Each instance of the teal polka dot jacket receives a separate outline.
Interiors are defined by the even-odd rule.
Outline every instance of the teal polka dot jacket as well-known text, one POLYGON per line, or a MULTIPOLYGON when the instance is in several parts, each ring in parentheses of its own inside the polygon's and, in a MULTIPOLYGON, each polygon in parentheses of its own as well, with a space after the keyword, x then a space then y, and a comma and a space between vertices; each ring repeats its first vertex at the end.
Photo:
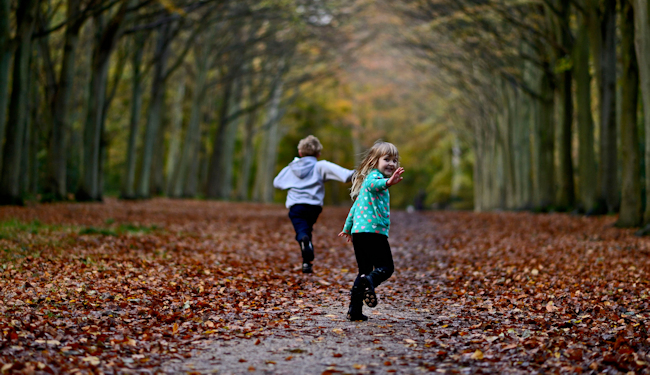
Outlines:
POLYGON ((363 183, 358 196, 350 210, 345 223, 343 231, 350 234, 355 233, 376 233, 388 236, 390 224, 390 197, 387 184, 388 178, 384 177, 377 169, 373 169, 368 175, 363 183))

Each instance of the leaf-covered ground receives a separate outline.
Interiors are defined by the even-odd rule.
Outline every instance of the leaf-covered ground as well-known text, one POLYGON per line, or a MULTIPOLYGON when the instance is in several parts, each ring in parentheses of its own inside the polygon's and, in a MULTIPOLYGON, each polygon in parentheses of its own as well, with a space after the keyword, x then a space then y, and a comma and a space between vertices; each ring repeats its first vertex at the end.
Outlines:
POLYGON ((348 210, 326 207, 314 230, 317 258, 314 275, 301 274, 299 253, 284 206, 159 199, 145 202, 108 201, 102 204, 62 204, 0 208, 0 368, 2 373, 155 373, 159 372, 280 373, 536 373, 650 373, 649 306, 650 240, 613 227, 614 217, 589 218, 559 214, 440 212, 414 213, 394 212, 390 240, 396 264, 395 275, 377 290, 381 301, 376 309, 365 309, 369 322, 346 322, 344 316, 356 267, 351 246, 337 237, 348 210))

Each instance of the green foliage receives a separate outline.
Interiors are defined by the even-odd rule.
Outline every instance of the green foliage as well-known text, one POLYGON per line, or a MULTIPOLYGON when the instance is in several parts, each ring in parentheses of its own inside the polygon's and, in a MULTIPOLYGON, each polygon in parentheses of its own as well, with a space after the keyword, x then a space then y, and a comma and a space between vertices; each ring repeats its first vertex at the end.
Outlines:
MULTIPOLYGON (((149 234, 159 229, 159 227, 155 225, 147 226, 139 225, 128 223, 122 223, 115 227, 104 227, 106 228, 92 226, 81 228, 78 233, 80 235, 93 235, 114 236, 118 236, 126 234, 149 234)), ((113 219, 109 219, 108 221, 113 219)))
POLYGON ((9 220, 0 222, 0 239, 4 239, 13 240, 17 238, 23 234, 30 234, 34 235, 43 230, 57 228, 54 226, 50 226, 42 224, 39 220, 34 220, 28 223, 24 223, 16 219, 11 219, 9 220))
POLYGON ((117 236, 117 234, 114 230, 103 228, 99 228, 91 226, 83 228, 79 231, 79 235, 96 235, 113 236, 117 236))
POLYGON ((554 71, 557 75, 566 71, 570 71, 573 67, 573 61, 571 57, 572 56, 565 56, 557 60, 554 69, 554 71))

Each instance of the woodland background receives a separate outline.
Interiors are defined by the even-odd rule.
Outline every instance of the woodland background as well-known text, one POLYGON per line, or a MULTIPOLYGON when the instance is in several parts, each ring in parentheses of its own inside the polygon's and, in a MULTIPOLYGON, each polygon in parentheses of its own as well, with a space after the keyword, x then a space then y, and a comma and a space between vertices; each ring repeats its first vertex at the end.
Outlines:
MULTIPOLYGON (((618 226, 641 226, 649 221, 650 165, 650 113, 650 10, 646 0, 453 0, 345 1, 267 0, 0 0, 0 130, 1 144, 0 203, 20 204, 28 200, 53 201, 61 200, 98 201, 109 195, 135 200, 159 196, 269 202, 283 200, 270 184, 277 171, 295 156, 297 140, 314 133, 324 144, 323 158, 353 169, 362 151, 380 137, 398 145, 406 171, 404 187, 393 194, 395 206, 472 208, 477 211, 497 209, 576 210, 587 213, 619 213, 618 226)), ((346 185, 328 186, 327 204, 348 202, 346 185)))
POLYGON ((649 244, 647 238, 633 235, 650 221, 650 5, 645 0, 0 0, 0 204, 0 318, 0 373, 246 372, 313 373, 427 372, 510 373, 650 373, 649 244), (327 184, 326 206, 317 224, 315 273, 304 275, 281 193, 272 188, 272 177, 296 155, 297 141, 308 134, 318 135, 324 145, 323 158, 353 169, 362 151, 380 138, 397 144, 406 171, 403 183, 391 191, 393 207, 472 209, 476 211, 532 210, 606 214, 592 217, 562 213, 431 211, 395 210, 390 235, 397 272, 378 289, 381 302, 365 323, 345 320, 349 288, 357 274, 351 245, 336 237, 347 211, 349 185, 327 184))

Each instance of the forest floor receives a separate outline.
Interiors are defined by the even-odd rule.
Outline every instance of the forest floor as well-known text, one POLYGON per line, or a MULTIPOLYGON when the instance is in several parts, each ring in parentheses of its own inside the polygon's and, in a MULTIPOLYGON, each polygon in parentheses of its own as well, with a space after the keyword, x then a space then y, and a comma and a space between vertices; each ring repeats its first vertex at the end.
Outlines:
POLYGON ((316 273, 304 275, 300 270, 300 254, 285 207, 274 205, 157 199, 143 202, 108 201, 94 204, 58 204, 0 208, 0 373, 267 373, 271 374, 398 373, 650 373, 649 309, 650 239, 635 237, 633 231, 612 227, 616 217, 586 217, 563 214, 441 212, 393 212, 390 241, 396 266, 395 274, 377 289, 380 301, 375 309, 364 308, 368 322, 347 322, 345 315, 356 268, 351 244, 337 237, 346 216, 346 208, 326 207, 315 228, 316 273))

